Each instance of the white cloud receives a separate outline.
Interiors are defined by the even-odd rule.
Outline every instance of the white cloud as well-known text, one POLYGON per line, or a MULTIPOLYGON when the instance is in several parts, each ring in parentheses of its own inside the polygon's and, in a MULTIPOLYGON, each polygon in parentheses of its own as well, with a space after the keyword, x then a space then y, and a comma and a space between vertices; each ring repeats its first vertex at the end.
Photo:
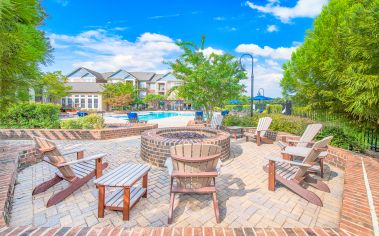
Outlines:
POLYGON ((242 53, 251 53, 257 56, 268 57, 266 58, 287 60, 291 58, 292 52, 297 48, 295 47, 290 47, 288 48, 284 47, 272 48, 268 46, 264 46, 263 48, 255 44, 241 44, 237 46, 236 51, 242 53))
POLYGON ((247 0, 246 5, 253 9, 263 13, 271 14, 280 19, 284 23, 288 23, 291 19, 301 17, 314 18, 321 12, 323 5, 327 4, 329 0, 298 0, 295 6, 291 7, 283 7, 279 5, 279 1, 274 0, 263 6, 254 4, 254 3, 247 0))
POLYGON ((202 50, 199 51, 203 51, 202 52, 206 57, 210 56, 213 53, 217 55, 221 55, 225 52, 224 51, 219 49, 215 49, 211 47, 208 47, 202 50))
POLYGON ((278 31, 278 27, 275 25, 268 25, 267 27, 267 31, 271 33, 272 32, 277 32, 278 31))
POLYGON ((167 71, 168 67, 163 62, 177 57, 181 50, 170 37, 159 34, 147 32, 139 36, 134 42, 126 40, 119 36, 102 29, 84 31, 77 35, 51 34, 49 36, 52 45, 55 50, 54 54, 55 58, 55 65, 50 66, 56 70, 62 70, 67 73, 76 67, 83 66, 102 72, 109 71, 114 71, 121 68, 124 68, 130 71, 167 71))

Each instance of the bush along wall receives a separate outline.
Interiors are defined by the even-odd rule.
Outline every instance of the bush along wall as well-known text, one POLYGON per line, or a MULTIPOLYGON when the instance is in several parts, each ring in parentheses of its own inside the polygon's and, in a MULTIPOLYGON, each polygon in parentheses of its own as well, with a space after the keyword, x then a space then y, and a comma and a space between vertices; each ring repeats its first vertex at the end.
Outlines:
POLYGON ((331 141, 331 145, 337 147, 342 148, 347 150, 351 150, 359 152, 363 152, 364 150, 363 146, 359 143, 353 133, 346 127, 341 126, 330 122, 320 122, 314 121, 308 118, 304 118, 296 116, 290 116, 279 114, 267 114, 265 115, 261 114, 259 115, 238 117, 238 116, 229 115, 224 118, 223 125, 228 126, 256 127, 260 118, 267 116, 271 117, 273 119, 269 130, 285 132, 296 135, 302 135, 308 124, 317 123, 323 123, 323 128, 320 133, 316 136, 316 140, 319 140, 323 138, 331 135, 335 138, 331 141))
POLYGON ((61 123, 61 128, 64 129, 99 129, 104 128, 104 121, 103 117, 100 116, 95 114, 90 114, 90 115, 83 117, 82 117, 75 119, 63 120, 61 123))
POLYGON ((25 102, 23 103, 19 103, 11 106, 4 112, 0 116, 0 128, 59 128, 60 124, 59 120, 60 106, 55 104, 46 104, 25 102))

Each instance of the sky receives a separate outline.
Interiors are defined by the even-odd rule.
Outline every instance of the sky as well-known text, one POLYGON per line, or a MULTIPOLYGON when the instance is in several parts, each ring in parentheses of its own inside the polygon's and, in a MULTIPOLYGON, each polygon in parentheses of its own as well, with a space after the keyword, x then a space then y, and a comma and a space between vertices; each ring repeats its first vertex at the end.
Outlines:
MULTIPOLYGON (((206 36, 204 53, 229 53, 237 57, 245 53, 250 53, 254 55, 254 96, 259 88, 263 88, 266 96, 275 97, 281 97, 280 81, 283 72, 281 66, 286 61, 290 59, 292 53, 303 41, 307 30, 312 28, 313 19, 321 12, 323 6, 329 0, 221 0, 217 1, 207 0, 182 0, 168 1, 146 0, 142 1, 120 0, 43 0, 42 4, 48 16, 40 28, 45 31, 50 40, 53 49, 54 63, 42 68, 43 71, 54 71, 59 70, 66 74, 81 66, 100 72, 106 72, 115 71, 121 68, 131 72, 138 71, 165 73, 171 69, 165 62, 173 60, 179 56, 182 51, 174 42, 183 41, 190 41, 200 45, 202 34, 206 36)), ((244 66, 250 72, 251 60, 244 59, 244 66)), ((250 78, 242 82, 247 86, 247 94, 250 95, 250 78)))

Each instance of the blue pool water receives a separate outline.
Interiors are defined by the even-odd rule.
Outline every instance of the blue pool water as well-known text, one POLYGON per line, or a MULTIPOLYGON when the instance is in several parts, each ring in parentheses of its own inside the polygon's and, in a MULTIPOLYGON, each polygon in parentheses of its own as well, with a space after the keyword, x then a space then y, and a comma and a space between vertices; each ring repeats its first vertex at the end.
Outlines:
MULTIPOLYGON (((180 116, 194 116, 194 113, 190 113, 172 112, 144 112, 142 113, 138 113, 139 120, 143 121, 147 121, 156 119, 160 119, 164 118, 180 116)), ((119 118, 127 120, 128 118, 126 115, 124 116, 117 116, 117 118, 119 118)))

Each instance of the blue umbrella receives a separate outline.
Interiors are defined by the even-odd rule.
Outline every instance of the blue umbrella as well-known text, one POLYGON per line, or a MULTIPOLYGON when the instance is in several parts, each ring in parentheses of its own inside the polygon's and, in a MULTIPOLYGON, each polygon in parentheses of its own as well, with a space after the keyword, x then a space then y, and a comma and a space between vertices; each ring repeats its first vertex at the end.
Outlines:
POLYGON ((273 100, 273 98, 268 97, 260 95, 256 96, 251 99, 257 101, 269 100, 273 100))
POLYGON ((229 103, 234 104, 238 104, 242 101, 236 99, 234 100, 230 100, 229 103))

